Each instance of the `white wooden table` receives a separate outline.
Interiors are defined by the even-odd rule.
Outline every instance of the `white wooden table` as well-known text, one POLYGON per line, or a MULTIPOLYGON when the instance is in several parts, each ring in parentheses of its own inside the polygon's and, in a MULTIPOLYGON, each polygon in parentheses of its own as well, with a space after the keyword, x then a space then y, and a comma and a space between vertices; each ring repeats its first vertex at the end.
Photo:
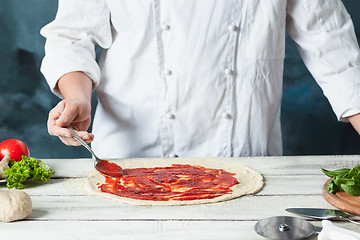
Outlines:
MULTIPOLYGON (((346 167, 350 168, 360 163, 360 156, 302 156, 300 157, 269 157, 237 158, 236 160, 260 172, 265 177, 265 186, 263 190, 254 196, 246 196, 234 200, 212 204, 185 206, 135 206, 117 203, 100 197, 88 195, 84 187, 84 178, 93 170, 93 161, 89 159, 44 159, 46 163, 55 169, 56 173, 50 181, 44 184, 27 183, 24 190, 31 196, 33 203, 33 212, 28 219, 10 223, 0 223, 0 239, 97 239, 185 239, 243 239, 247 240, 258 239, 265 239, 254 232, 254 225, 258 220, 273 216, 295 216, 283 210, 288 207, 314 207, 333 208, 322 198, 322 187, 327 178, 322 172, 320 168, 335 169, 346 167)), ((352 223, 336 221, 335 225, 360 232, 360 228, 352 223)), ((310 221, 317 226, 321 226, 321 221, 310 221)), ((5 184, 1 183, 0 190, 6 189, 5 184)), ((308 239, 318 239, 316 234, 308 239)))

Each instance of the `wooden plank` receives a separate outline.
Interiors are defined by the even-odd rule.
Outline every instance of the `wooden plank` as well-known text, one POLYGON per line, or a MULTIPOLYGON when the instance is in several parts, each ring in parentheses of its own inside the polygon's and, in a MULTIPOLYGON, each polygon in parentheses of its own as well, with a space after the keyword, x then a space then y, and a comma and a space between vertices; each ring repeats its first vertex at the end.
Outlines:
MULTIPOLYGON (((348 156, 293 156, 271 157, 254 157, 232 158, 220 158, 219 160, 240 162, 258 171, 262 174, 269 175, 299 175, 297 174, 306 175, 322 174, 321 168, 335 169, 344 167, 348 167, 350 168, 356 165, 360 162, 360 156, 356 155, 350 155, 348 156)), ((41 159, 54 168, 56 172, 54 176, 55 178, 70 177, 86 177, 93 169, 93 159, 41 159)))
POLYGON ((294 195, 312 195, 316 194, 321 195, 322 193, 322 187, 324 183, 328 178, 325 174, 317 175, 283 175, 279 176, 269 175, 271 176, 265 175, 264 177, 265 181, 265 185, 262 191, 261 191, 256 195, 283 195, 287 194, 294 195))
POLYGON ((55 170, 55 175, 54 173, 53 178, 74 177, 84 177, 88 176, 91 171, 94 170, 94 160, 86 158, 82 158, 84 159, 40 159, 43 161, 55 170))
MULTIPOLYGON (((86 179, 82 178, 68 178, 64 179, 51 179, 47 182, 38 183, 34 182, 28 182, 24 184, 24 188, 23 190, 31 196, 44 196, 59 195, 70 196, 89 195, 86 190, 84 184, 86 179)), ((1 184, 0 189, 1 191, 1 184)))
MULTIPOLYGON (((23 222, 5 223, 0 223, 0 231, 2 239, 49 239, 53 240, 62 239, 94 239, 98 240, 119 239, 162 239, 197 240, 202 239, 213 240, 224 239, 231 240, 233 239, 260 240, 265 239, 255 233, 254 228, 256 221, 250 221, 246 222, 240 221, 148 221, 109 221, 105 222, 93 221, 21 221, 23 222)), ((334 222, 335 225, 351 230, 355 231, 357 227, 356 225, 343 222, 334 222)), ((317 239, 317 234, 315 234, 308 240, 313 240, 317 239)), ((321 226, 321 222, 310 222, 317 226, 321 226)))
MULTIPOLYGON (((182 221, 183 222, 167 221, 154 222, 148 221, 141 221, 137 222, 131 221, 111 221, 107 222, 87 221, 82 222, 72 221, 32 222, 28 221, 4 225, 0 223, 0 231, 2 239, 62 239, 94 239, 98 240, 121 239, 166 239, 197 240, 201 239, 214 240, 225 239, 229 240, 234 239, 259 240, 263 238, 257 234, 254 230, 255 221, 245 222, 204 222, 182 221)), ((317 239, 315 237, 309 239, 317 239)))
POLYGON ((278 196, 249 196, 224 202, 200 205, 180 206, 138 206, 123 204, 93 196, 33 196, 33 212, 29 218, 33 220, 126 220, 186 220, 190 219, 203 220, 239 220, 243 221, 256 220, 272 216, 282 215, 287 216, 295 216, 288 213, 283 209, 290 207, 323 207, 327 208, 332 207, 319 195, 280 195, 278 196))

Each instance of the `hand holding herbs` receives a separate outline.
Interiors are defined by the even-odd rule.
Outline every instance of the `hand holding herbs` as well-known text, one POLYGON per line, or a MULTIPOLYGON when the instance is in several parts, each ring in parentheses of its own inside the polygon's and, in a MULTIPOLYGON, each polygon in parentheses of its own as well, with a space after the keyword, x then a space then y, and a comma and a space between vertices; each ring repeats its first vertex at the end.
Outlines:
POLYGON ((5 181, 8 183, 6 184, 8 188, 14 188, 19 189, 23 188, 23 182, 28 181, 48 181, 55 172, 52 168, 48 166, 43 162, 37 159, 30 157, 22 156, 22 160, 18 161, 10 160, 8 164, 9 168, 4 168, 4 172, 6 176, 5 181))
POLYGON ((329 177, 333 178, 332 179, 327 186, 326 190, 330 193, 335 193, 340 191, 344 191, 348 194, 352 196, 360 196, 360 165, 358 165, 351 169, 349 169, 345 168, 332 171, 327 170, 322 168, 323 173, 329 177))

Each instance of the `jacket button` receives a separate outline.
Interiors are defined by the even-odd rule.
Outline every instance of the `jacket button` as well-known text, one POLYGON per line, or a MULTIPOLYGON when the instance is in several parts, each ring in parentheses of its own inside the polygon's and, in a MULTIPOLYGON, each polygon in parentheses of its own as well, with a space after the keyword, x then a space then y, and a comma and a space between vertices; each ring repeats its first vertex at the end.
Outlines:
POLYGON ((167 113, 166 116, 168 119, 174 119, 175 117, 175 115, 171 113, 167 113))
POLYGON ((168 76, 172 75, 172 71, 168 69, 164 71, 164 74, 168 76))
POLYGON ((225 75, 229 76, 230 75, 234 72, 229 68, 226 68, 224 71, 225 75))
POLYGON ((161 29, 165 31, 169 31, 170 30, 170 26, 166 24, 162 24, 161 27, 161 29))
POLYGON ((229 119, 231 118, 231 114, 225 112, 225 113, 222 114, 223 119, 224 118, 229 119))
POLYGON ((237 27, 234 25, 232 24, 228 26, 229 31, 232 31, 233 32, 237 30, 237 27))

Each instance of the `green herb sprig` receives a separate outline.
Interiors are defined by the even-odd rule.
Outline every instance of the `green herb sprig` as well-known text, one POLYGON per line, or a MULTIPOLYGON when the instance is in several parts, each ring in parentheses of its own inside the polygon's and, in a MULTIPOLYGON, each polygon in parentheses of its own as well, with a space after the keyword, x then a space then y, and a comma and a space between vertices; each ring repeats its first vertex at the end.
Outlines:
POLYGON ((344 191, 348 194, 352 196, 360 196, 360 165, 357 165, 351 169, 349 169, 345 168, 332 171, 327 170, 322 168, 323 173, 328 176, 332 178, 330 182, 328 184, 326 190, 330 193, 335 193, 340 191, 344 191))
POLYGON ((30 157, 22 156, 22 160, 17 162, 18 161, 10 160, 9 163, 9 169, 4 168, 4 172, 6 176, 5 181, 8 183, 6 184, 8 188, 14 188, 19 189, 23 188, 23 182, 28 181, 48 181, 55 172, 52 168, 48 166, 43 162, 37 159, 30 157))

